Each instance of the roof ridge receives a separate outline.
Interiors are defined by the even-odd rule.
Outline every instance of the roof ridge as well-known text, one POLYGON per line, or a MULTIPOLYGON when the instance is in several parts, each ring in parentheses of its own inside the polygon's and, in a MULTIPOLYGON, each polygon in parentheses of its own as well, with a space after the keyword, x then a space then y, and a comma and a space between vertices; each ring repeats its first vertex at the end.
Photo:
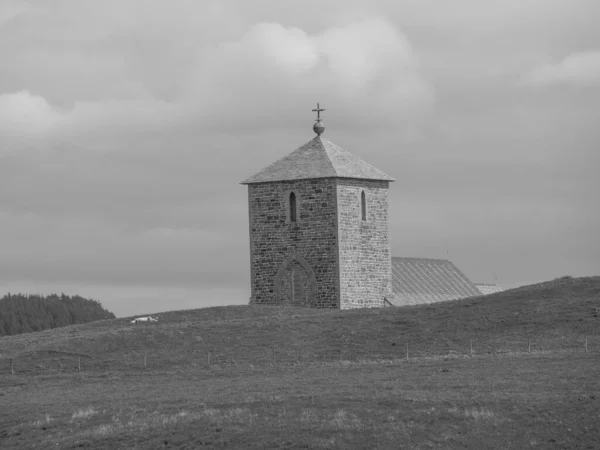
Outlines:
POLYGON ((330 167, 333 171, 335 173, 339 176, 338 171, 337 171, 335 166, 332 161, 331 156, 330 156, 326 145, 325 142, 335 145, 329 141, 321 137, 323 136, 319 135, 318 135, 310 141, 306 142, 308 144, 313 141, 318 141, 321 147, 321 149, 327 156, 327 161, 330 167))

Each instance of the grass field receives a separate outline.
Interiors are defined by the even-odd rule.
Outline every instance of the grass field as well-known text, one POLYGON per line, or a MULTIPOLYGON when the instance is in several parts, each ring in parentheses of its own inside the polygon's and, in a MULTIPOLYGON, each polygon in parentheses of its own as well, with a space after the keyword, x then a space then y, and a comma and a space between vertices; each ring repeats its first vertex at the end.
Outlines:
POLYGON ((108 320, 0 339, 0 448, 473 448, 546 448, 600 449, 600 340, 600 290, 600 277, 574 279, 566 278, 479 298, 424 306, 364 311, 321 311, 243 306, 161 313, 157 325, 132 326, 127 319, 108 320), (74 355, 81 355, 83 370, 77 373, 74 355), (11 356, 15 362, 15 375, 11 375, 7 362, 11 356), (583 352, 585 335, 591 336, 588 353, 583 352), (407 341, 412 352, 409 362, 404 359, 407 341), (272 348, 277 348, 277 364, 271 364, 272 348), (141 363, 141 354, 149 355, 146 370, 141 363), (469 358, 469 339, 474 343, 474 356, 469 358), (205 363, 208 350, 213 353, 210 367, 205 363), (527 341, 532 337, 533 353, 528 354, 527 341))

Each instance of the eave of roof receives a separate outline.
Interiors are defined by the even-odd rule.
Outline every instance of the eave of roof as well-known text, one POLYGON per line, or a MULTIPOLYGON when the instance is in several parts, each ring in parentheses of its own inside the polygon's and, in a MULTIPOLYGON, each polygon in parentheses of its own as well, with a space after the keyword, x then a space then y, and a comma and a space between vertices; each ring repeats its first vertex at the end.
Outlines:
POLYGON ((240 183, 247 184, 321 178, 345 178, 390 181, 395 181, 393 178, 354 155, 320 136, 317 136, 288 155, 278 160, 240 183))
POLYGON ((475 283, 476 288, 484 295, 488 295, 494 293, 501 292, 505 289, 495 284, 481 283, 475 283))

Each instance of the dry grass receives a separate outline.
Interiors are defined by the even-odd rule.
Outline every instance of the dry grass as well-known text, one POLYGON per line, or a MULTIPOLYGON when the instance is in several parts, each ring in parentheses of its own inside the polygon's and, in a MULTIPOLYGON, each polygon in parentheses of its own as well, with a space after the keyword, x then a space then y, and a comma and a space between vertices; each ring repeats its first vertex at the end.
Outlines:
POLYGON ((467 417, 477 421, 482 420, 496 420, 496 415, 490 410, 486 408, 478 408, 475 407, 471 408, 466 408, 464 411, 464 415, 467 417))
MULTIPOLYGON (((86 379, 73 375, 24 380, 1 398, 6 408, 0 411, 0 422, 5 422, 17 405, 20 411, 48 410, 47 418, 28 418, 27 413, 14 417, 15 425, 6 427, 5 441, 7 448, 18 439, 34 447, 44 441, 66 450, 87 443, 93 448, 197 448, 207 446, 265 448, 304 446, 311 448, 393 448, 400 440, 410 448, 528 448, 535 442, 542 448, 585 442, 600 448, 600 435, 597 429, 600 407, 599 361, 592 355, 568 355, 538 355, 516 359, 456 359, 423 361, 418 363, 327 365, 265 367, 262 371, 206 371, 200 370, 149 372, 142 376, 135 374, 100 375, 86 379), (30 430, 17 424, 37 422, 30 430), (31 430, 45 428, 44 435, 35 435, 31 430), (69 406, 75 403, 88 406, 74 410, 69 406)), ((15 383, 19 378, 0 378, 0 389, 8 381, 15 383)))
POLYGON ((87 419, 97 414, 98 412, 93 407, 89 406, 90 407, 80 409, 74 412, 72 415, 71 419, 72 421, 82 419, 87 419))
POLYGON ((183 410, 173 414, 160 414, 156 411, 145 416, 140 416, 136 414, 132 414, 126 421, 122 421, 117 416, 113 416, 110 423, 100 424, 79 433, 75 436, 80 438, 91 437, 99 438, 114 437, 122 434, 155 432, 158 430, 192 423, 193 422, 206 422, 222 426, 238 426, 238 429, 243 430, 238 425, 251 426, 255 416, 246 408, 241 407, 220 409, 216 408, 206 408, 198 412, 194 412, 183 410))
POLYGON ((237 408, 217 409, 205 408, 200 415, 208 418, 211 423, 220 425, 233 423, 249 425, 253 423, 255 417, 248 408, 244 408, 236 407, 237 408))
POLYGON ((96 438, 104 438, 114 436, 124 428, 121 424, 103 424, 90 429, 80 435, 84 436, 96 438))
POLYGON ((48 414, 47 413, 44 417, 44 418, 33 421, 32 425, 37 428, 50 424, 54 419, 48 414))
POLYGON ((299 420, 301 424, 314 426, 320 423, 319 415, 317 411, 313 410, 302 409, 299 420))
POLYGON ((333 416, 329 422, 330 426, 338 430, 359 430, 363 427, 361 421, 355 414, 351 414, 347 413, 344 409, 338 409, 333 415, 333 416))
POLYGON ((488 408, 480 407, 469 407, 462 409, 456 406, 454 406, 447 409, 450 414, 461 415, 476 421, 485 420, 492 420, 497 421, 497 417, 495 413, 488 408))

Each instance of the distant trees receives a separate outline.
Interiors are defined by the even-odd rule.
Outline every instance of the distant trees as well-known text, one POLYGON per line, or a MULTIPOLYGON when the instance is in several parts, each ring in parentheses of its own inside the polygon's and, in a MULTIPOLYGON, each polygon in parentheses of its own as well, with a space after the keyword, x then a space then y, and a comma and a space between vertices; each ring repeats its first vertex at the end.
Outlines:
POLYGON ((36 295, 14 294, 9 293, 0 299, 0 336, 19 334, 99 320, 116 318, 114 314, 103 308, 98 301, 84 298, 77 295, 73 296, 52 294, 47 296, 36 295))

